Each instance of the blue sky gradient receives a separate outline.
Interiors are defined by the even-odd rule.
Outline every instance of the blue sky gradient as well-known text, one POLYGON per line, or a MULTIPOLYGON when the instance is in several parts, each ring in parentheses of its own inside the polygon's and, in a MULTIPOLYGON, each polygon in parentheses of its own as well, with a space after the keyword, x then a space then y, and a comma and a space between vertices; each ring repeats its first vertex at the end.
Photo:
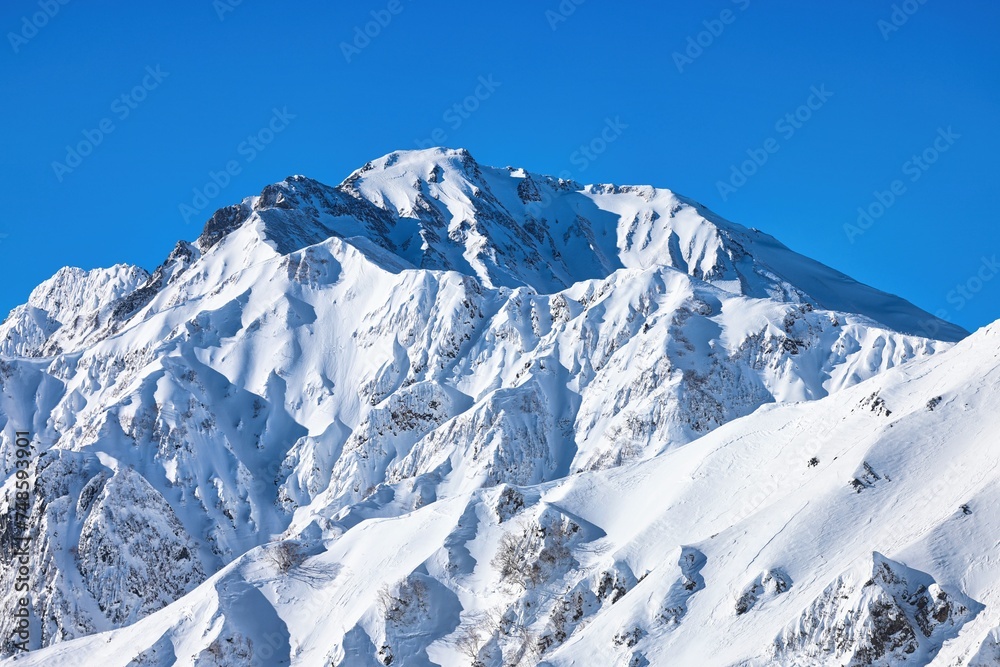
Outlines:
POLYGON ((11 0, 0 7, 0 74, 4 94, 2 176, 10 194, 0 224, 0 312, 24 301, 31 288, 66 264, 90 268, 128 261, 153 270, 180 238, 194 239, 212 211, 299 172, 333 185, 367 161, 391 151, 434 144, 468 148, 481 163, 570 176, 582 182, 651 183, 701 201, 724 217, 769 232, 793 248, 972 330, 998 318, 1000 233, 994 199, 1000 106, 999 4, 985 0, 824 3, 742 0, 659 3, 542 0, 529 3, 462 3, 386 0, 345 3, 267 3, 232 0, 187 0, 161 5, 63 0, 11 0))

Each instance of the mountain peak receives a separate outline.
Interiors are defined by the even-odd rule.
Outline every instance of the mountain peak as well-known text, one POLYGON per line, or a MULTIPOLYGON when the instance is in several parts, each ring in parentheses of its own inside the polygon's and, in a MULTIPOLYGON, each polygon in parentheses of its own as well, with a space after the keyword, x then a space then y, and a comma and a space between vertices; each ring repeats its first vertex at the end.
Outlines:
MULTIPOLYGON (((974 493, 975 471, 995 469, 983 424, 968 415, 991 415, 997 393, 995 340, 973 335, 957 346, 913 334, 929 316, 905 301, 865 286, 665 189, 648 186, 588 185, 479 164, 464 150, 390 153, 333 187, 294 175, 214 214, 196 241, 179 243, 152 275, 134 267, 60 271, 0 328, 0 445, 12 459, 15 429, 33 431, 32 475, 39 495, 22 533, 30 535, 28 592, 0 591, 0 604, 12 609, 30 593, 40 629, 29 664, 64 664, 70 654, 109 664, 406 664, 428 646, 460 646, 449 634, 468 620, 491 639, 492 664, 519 662, 526 647, 498 645, 522 637, 554 664, 663 664, 667 657, 624 654, 656 633, 666 641, 691 627, 689 653, 670 657, 674 664, 699 664, 705 627, 716 637, 749 637, 799 665, 801 627, 812 630, 819 646, 844 646, 839 628, 868 626, 882 634, 847 648, 864 652, 900 638, 914 653, 958 630, 977 608, 950 588, 966 574, 932 576, 925 566, 899 561, 904 536, 928 536, 933 558, 950 530, 965 545, 971 523, 996 516, 997 498, 974 493), (501 629, 514 616, 527 622, 522 632, 501 629)), ((966 552, 988 555, 997 526, 985 525, 966 552)), ((12 516, 15 478, 9 475, 0 516, 12 516)), ((12 637, 14 620, 0 618, 0 634, 12 637)), ((963 337, 939 321, 938 338, 963 337)), ((441 664, 469 664, 437 652, 441 664)))
POLYGON ((215 212, 195 245, 205 253, 234 231, 250 224, 259 238, 284 255, 334 237, 367 239, 413 268, 454 271, 477 278, 486 287, 528 287, 537 293, 552 294, 582 281, 607 278, 617 271, 669 267, 734 294, 804 304, 823 309, 860 314, 900 332, 954 341, 968 334, 961 328, 938 319, 899 298, 861 284, 839 272, 792 251, 772 237, 724 219, 697 202, 659 187, 606 184, 583 185, 515 167, 497 168, 480 165, 467 149, 434 148, 390 152, 352 172, 340 185, 332 187, 298 174, 264 188, 261 194, 215 212))

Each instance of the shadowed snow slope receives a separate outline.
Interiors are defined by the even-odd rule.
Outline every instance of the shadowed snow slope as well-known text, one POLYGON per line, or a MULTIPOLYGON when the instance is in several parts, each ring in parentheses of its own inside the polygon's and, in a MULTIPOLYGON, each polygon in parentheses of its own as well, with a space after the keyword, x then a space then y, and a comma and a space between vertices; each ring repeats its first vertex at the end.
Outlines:
MULTIPOLYGON (((295 176, 212 216, 195 242, 180 242, 152 275, 133 267, 60 271, 0 325, 0 457, 13 461, 15 431, 30 430, 38 443, 31 528, 33 649, 113 630, 114 660, 85 648, 86 664, 110 664, 141 646, 141 664, 346 664, 468 664, 451 653, 457 641, 488 664, 569 660, 607 649, 609 660, 653 660, 656 655, 696 656, 697 645, 682 628, 704 623, 738 635, 762 614, 777 620, 769 646, 745 645, 731 659, 796 661, 819 637, 843 657, 889 632, 885 655, 927 656, 988 614, 976 590, 959 591, 920 561, 900 560, 895 548, 844 535, 861 550, 827 558, 809 586, 810 553, 793 563, 746 559, 751 534, 775 538, 794 517, 760 511, 775 492, 830 475, 830 489, 800 508, 816 532, 860 530, 867 519, 827 522, 842 502, 858 504, 900 488, 898 472, 823 450, 877 438, 906 411, 862 382, 894 378, 983 348, 983 334, 946 353, 966 332, 790 251, 768 235, 730 223, 668 191, 645 187, 590 186, 477 164, 467 152, 435 149, 391 154, 364 166, 336 188, 295 176), (617 621, 632 593, 657 580, 646 621, 617 621), (703 616, 721 573, 728 571, 726 616, 703 616), (820 420, 850 404, 858 414, 836 444, 826 438, 841 422, 820 420), (799 433, 811 434, 793 461, 772 448, 799 433), (303 615, 287 607, 319 595, 303 615), (553 497, 581 496, 566 508, 553 497), (767 404, 808 402, 777 410, 767 404)), ((0 593, 13 609, 13 478, 0 495, 0 593)), ((823 549, 846 549, 830 533, 823 549)), ((10 637, 10 619, 0 619, 0 635, 10 637)), ((919 454, 898 443, 899 457, 919 454)))
POLYGON ((87 655, 87 664, 126 666, 130 657, 158 645, 171 647, 181 665, 197 664, 216 647, 251 646, 248 657, 205 664, 377 665, 392 664, 699 665, 995 665, 1000 624, 1000 574, 996 539, 1000 526, 996 403, 1000 397, 1000 327, 995 325, 936 357, 919 360, 820 401, 768 408, 724 426, 688 446, 639 463, 529 487, 502 486, 459 494, 397 518, 364 521, 332 540, 307 529, 290 541, 263 546, 245 554, 187 596, 129 628, 52 647, 16 663, 24 665, 74 664, 71 656, 87 655), (253 613, 231 606, 235 591, 256 591, 256 605, 279 619, 265 629, 253 626, 253 613))

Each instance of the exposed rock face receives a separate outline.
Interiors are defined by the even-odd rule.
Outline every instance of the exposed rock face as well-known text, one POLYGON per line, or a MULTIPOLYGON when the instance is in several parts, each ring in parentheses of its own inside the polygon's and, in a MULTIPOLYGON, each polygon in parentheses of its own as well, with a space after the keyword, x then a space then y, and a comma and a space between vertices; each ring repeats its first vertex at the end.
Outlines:
POLYGON ((132 292, 149 279, 149 275, 138 267, 118 265, 109 269, 98 269, 87 271, 75 268, 62 269, 32 292, 27 303, 14 309, 0 326, 0 357, 46 357, 73 351, 99 337, 102 329, 106 327, 117 302, 132 292))
MULTIPOLYGON (((186 532, 169 504, 142 476, 129 469, 114 471, 104 466, 95 455, 54 449, 40 455, 34 478, 35 504, 31 514, 36 518, 28 557, 31 567, 32 612, 39 621, 42 645, 130 623, 169 604, 201 583, 206 576, 196 540, 186 532)), ((14 546, 6 541, 0 548, 0 559, 7 567, 13 562, 14 546)), ((5 590, 14 592, 13 579, 16 568, 4 567, 5 590)), ((15 520, 7 502, 2 521, 5 533, 15 520)))
POLYGON ((783 632, 775 642, 775 659, 783 661, 800 660, 825 665, 871 666, 886 667, 910 664, 925 664, 938 652, 945 641, 955 636, 974 615, 981 606, 961 596, 949 595, 929 576, 874 553, 870 578, 862 583, 849 575, 839 578, 828 587, 820 598, 813 602, 798 621, 783 632))

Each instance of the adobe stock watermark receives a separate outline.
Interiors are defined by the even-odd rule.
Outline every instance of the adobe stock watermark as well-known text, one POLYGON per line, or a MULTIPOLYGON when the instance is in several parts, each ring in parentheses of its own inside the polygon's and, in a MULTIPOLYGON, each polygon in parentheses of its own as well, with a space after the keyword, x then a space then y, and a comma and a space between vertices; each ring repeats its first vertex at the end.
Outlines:
POLYGON ((67 5, 72 0, 39 0, 37 6, 41 10, 22 17, 19 32, 8 32, 8 40, 14 53, 18 54, 22 47, 26 45, 59 14, 63 6, 67 5))
POLYGON ((30 522, 34 491, 30 471, 33 454, 32 437, 30 432, 18 430, 15 434, 14 463, 14 492, 11 505, 13 518, 13 525, 9 526, 11 553, 11 566, 14 571, 14 579, 15 607, 12 611, 12 636, 8 644, 21 652, 29 651, 31 643, 30 579, 31 572, 30 549, 32 540, 30 522))
POLYGON ((888 41, 893 34, 899 31, 922 6, 926 4, 927 0, 904 0, 903 2, 892 5, 890 14, 888 19, 880 19, 876 24, 882 35, 884 41, 888 41))
POLYGON ((179 211, 185 223, 189 223, 193 217, 202 214, 232 181, 232 178, 240 174, 245 166, 250 164, 274 141, 278 134, 282 133, 297 116, 290 113, 286 106, 282 109, 273 108, 270 120, 257 132, 248 136, 236 148, 236 152, 240 159, 229 159, 221 170, 208 172, 208 179, 204 185, 193 189, 191 202, 179 204, 179 211))
MULTIPOLYGON (((442 120, 451 131, 456 131, 481 107, 482 103, 489 99, 502 84, 491 75, 478 77, 478 84, 472 93, 461 101, 453 104, 446 109, 442 115, 442 120)), ((426 139, 418 139, 414 142, 418 147, 423 149, 446 144, 449 135, 444 127, 436 127, 426 139)))
MULTIPOLYGON (((727 201, 729 197, 742 187, 769 161, 770 157, 780 151, 782 144, 776 137, 772 136, 763 142, 762 147, 746 149, 748 158, 738 165, 732 164, 729 180, 716 182, 717 190, 723 201, 727 201)), ((795 135, 813 116, 815 112, 822 108, 833 95, 823 84, 818 87, 814 85, 810 90, 810 94, 805 103, 778 119, 773 128, 784 141, 791 140, 795 135)))
POLYGON ((384 8, 379 10, 372 10, 370 13, 372 20, 366 22, 363 26, 359 25, 355 27, 352 42, 342 41, 339 46, 346 62, 350 64, 352 60, 371 44, 391 23, 395 17, 402 13, 405 8, 401 0, 390 0, 384 8))
POLYGON ((226 19, 226 15, 235 11, 237 7, 242 4, 243 0, 213 0, 212 6, 216 13, 220 22, 224 21, 226 19))
POLYGON ((546 10, 545 17, 552 31, 557 30, 560 24, 566 22, 576 11, 578 7, 586 2, 586 0, 561 0, 558 6, 555 10, 551 9, 546 10))
POLYGON ((935 338, 940 330, 940 321, 951 321, 952 316, 960 312, 984 290, 1000 273, 1000 261, 995 253, 989 256, 981 256, 979 266, 964 280, 959 282, 947 293, 945 298, 950 307, 936 310, 933 314, 937 320, 928 320, 921 323, 920 328, 923 335, 929 338, 935 338))
POLYGON ((629 125, 621 121, 620 116, 606 118, 602 130, 588 142, 580 145, 570 156, 570 163, 575 167, 577 172, 581 173, 587 170, 589 166, 608 150, 609 146, 620 138, 629 125))
POLYGON ((63 161, 53 161, 51 166, 58 181, 63 182, 65 176, 71 173, 81 165, 86 157, 90 156, 98 146, 104 142, 105 138, 116 130, 115 118, 120 122, 125 121, 140 104, 145 101, 150 93, 158 88, 170 74, 162 70, 158 64, 155 68, 147 66, 145 75, 140 83, 127 92, 114 99, 110 105, 111 116, 106 117, 99 121, 95 128, 82 130, 83 139, 73 145, 66 145, 66 155, 63 161))
MULTIPOLYGON (((692 64, 704 54, 705 50, 711 47, 724 32, 728 26, 734 23, 739 15, 730 8, 726 8, 720 12, 716 18, 703 20, 704 29, 694 35, 688 36, 686 46, 683 52, 676 51, 671 55, 678 72, 683 74, 685 67, 692 64)), ((744 12, 751 5, 751 0, 731 0, 732 4, 736 6, 739 12, 744 12)))
MULTIPOLYGON (((620 115, 613 118, 607 117, 601 130, 589 141, 582 144, 570 154, 569 159, 571 165, 576 168, 576 173, 581 173, 587 170, 589 166, 608 150, 610 146, 620 138, 629 125, 621 120, 620 115)), ((542 188, 539 194, 540 199, 529 202, 526 208, 529 215, 538 218, 545 209, 552 204, 553 199, 546 188, 542 188)), ((563 169, 556 177, 567 182, 574 180, 575 172, 570 169, 563 169)))
MULTIPOLYGON (((896 179, 891 182, 886 190, 876 190, 873 194, 873 200, 865 206, 857 207, 858 216, 855 223, 846 223, 843 227, 848 240, 852 244, 886 214, 889 209, 903 196, 908 192, 908 187, 904 179, 896 179)), ((918 154, 914 155, 902 165, 901 171, 910 183, 916 183, 940 159, 941 155, 950 150, 961 136, 949 128, 938 128, 938 133, 931 145, 918 154)))
POLYGON ((955 312, 960 312, 985 288, 986 284, 993 280, 1000 272, 1000 264, 995 254, 990 257, 982 256, 980 265, 974 273, 965 281, 956 285, 946 296, 946 301, 953 307, 955 312))

